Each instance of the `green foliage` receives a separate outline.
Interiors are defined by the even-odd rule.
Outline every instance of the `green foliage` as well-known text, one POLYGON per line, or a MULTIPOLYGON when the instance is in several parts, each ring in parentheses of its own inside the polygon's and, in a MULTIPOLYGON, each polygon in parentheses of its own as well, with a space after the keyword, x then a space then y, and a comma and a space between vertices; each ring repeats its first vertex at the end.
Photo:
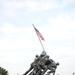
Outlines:
POLYGON ((5 69, 1 67, 0 68, 0 75, 8 75, 8 71, 5 69))

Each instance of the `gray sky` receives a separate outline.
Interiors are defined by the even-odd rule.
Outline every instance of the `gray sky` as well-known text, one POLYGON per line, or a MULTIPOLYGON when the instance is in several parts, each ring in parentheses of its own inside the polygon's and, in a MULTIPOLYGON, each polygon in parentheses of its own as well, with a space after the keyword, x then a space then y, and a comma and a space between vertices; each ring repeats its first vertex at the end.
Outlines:
POLYGON ((31 62, 33 62, 34 59, 36 54, 38 54, 39 55, 42 51, 43 50, 37 36, 33 27, 32 24, 36 25, 35 26, 41 33, 45 39, 45 41, 42 41, 42 42, 47 53, 50 57, 51 58, 57 62, 61 63, 60 64, 60 67, 59 65, 56 71, 56 74, 65 75, 72 75, 73 72, 75 72, 75 0, 0 0, 0 66, 8 70, 9 74, 10 75, 17 75, 18 72, 20 74, 18 75, 22 75, 30 66, 31 62))

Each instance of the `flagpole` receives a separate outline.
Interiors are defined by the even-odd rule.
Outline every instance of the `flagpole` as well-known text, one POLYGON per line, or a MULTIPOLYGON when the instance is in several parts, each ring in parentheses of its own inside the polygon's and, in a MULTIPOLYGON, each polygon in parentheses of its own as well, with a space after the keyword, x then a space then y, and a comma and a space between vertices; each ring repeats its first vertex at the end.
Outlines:
MULTIPOLYGON (((43 51, 45 51, 44 47, 38 35, 37 36, 43 49, 43 51)), ((35 28, 34 24, 32 24, 34 29, 35 29, 35 28)), ((36 34, 38 33, 36 32, 35 30, 36 34)))

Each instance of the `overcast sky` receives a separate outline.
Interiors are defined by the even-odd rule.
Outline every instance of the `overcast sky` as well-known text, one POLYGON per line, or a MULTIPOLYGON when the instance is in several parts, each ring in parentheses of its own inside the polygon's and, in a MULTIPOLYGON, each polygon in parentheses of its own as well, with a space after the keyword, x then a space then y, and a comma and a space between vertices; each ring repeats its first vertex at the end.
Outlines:
POLYGON ((10 75, 17 75, 17 73, 20 75, 22 75, 25 71, 29 69, 30 65, 34 60, 36 54, 40 55, 40 54, 43 50, 37 36, 33 27, 32 24, 34 24, 36 28, 40 31, 43 36, 45 40, 46 41, 42 41, 42 42, 47 53, 50 57, 51 58, 55 61, 60 63, 56 71, 56 75, 58 74, 61 75, 72 75, 75 70, 75 0, 0 0, 0 66, 8 70, 9 74, 10 75))

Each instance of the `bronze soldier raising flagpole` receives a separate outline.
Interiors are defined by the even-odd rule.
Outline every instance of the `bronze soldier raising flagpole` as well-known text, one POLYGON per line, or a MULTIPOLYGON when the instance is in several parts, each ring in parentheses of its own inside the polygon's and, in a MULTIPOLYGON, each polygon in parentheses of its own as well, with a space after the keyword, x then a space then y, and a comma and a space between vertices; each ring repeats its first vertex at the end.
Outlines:
POLYGON ((42 47, 44 52, 45 51, 43 44, 42 44, 41 39, 44 41, 45 41, 44 38, 40 32, 35 28, 34 24, 32 24, 34 28, 38 38, 42 47), (40 39, 41 38, 41 39, 40 39))

